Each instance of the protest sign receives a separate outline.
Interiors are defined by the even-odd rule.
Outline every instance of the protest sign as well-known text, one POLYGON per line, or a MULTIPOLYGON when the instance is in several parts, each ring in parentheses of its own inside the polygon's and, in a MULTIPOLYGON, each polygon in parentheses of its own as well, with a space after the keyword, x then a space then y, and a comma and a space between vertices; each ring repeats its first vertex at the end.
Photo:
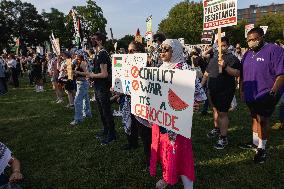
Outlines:
POLYGON ((137 53, 133 54, 114 54, 112 58, 112 85, 113 89, 117 92, 126 94, 130 94, 131 80, 131 76, 130 78, 131 72, 131 66, 135 66, 139 68, 144 67, 146 67, 147 63, 147 54, 145 53, 137 53))
POLYGON ((230 26, 237 25, 237 0, 221 0, 223 1, 217 0, 203 0, 203 8, 204 12, 203 25, 203 29, 206 30, 210 30, 218 28, 230 26))
POLYGON ((132 66, 131 71, 132 82, 131 87, 131 113, 137 116, 163 127, 187 138, 191 138, 191 131, 193 110, 195 86, 196 72, 191 70, 167 69, 151 68, 150 67, 138 68, 136 66, 132 66))
POLYGON ((213 34, 214 34, 212 30, 206 30, 202 32, 201 41, 202 44, 211 44, 213 39, 213 34))
POLYGON ((264 32, 264 36, 267 32, 268 26, 260 26, 260 28, 262 28, 264 32))
POLYGON ((249 24, 245 25, 245 38, 247 38, 247 35, 250 30, 254 28, 254 24, 249 24))

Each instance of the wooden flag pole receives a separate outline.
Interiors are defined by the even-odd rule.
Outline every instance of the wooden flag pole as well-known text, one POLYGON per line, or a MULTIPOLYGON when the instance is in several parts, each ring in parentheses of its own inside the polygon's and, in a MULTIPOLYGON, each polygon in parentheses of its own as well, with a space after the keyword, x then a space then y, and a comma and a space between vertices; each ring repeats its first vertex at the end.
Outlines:
POLYGON ((219 73, 222 73, 222 65, 223 67, 222 63, 223 65, 222 58, 222 54, 221 39, 221 28, 222 27, 218 28, 218 59, 219 69, 219 73))

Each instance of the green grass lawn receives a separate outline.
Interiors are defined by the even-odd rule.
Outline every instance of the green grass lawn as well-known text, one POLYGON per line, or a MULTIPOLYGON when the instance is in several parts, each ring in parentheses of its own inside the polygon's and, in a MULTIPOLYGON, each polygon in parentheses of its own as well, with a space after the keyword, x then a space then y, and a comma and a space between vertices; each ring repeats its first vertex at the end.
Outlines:
MULTIPOLYGON (((28 86, 24 78, 19 89, 11 89, 7 95, 0 97, 0 141, 6 144, 21 161, 24 178, 22 185, 25 189, 111 189, 115 188, 124 189, 153 189, 156 182, 161 176, 161 170, 156 178, 151 177, 148 172, 142 171, 143 151, 142 144, 138 150, 127 152, 120 149, 122 145, 126 143, 126 138, 119 118, 116 118, 116 127, 120 138, 114 143, 108 146, 101 146, 99 142, 95 137, 95 133, 100 130, 101 126, 98 112, 92 103, 93 118, 76 128, 71 128, 67 125, 72 121, 74 111, 54 103, 54 94, 49 83, 45 87, 45 93, 36 93, 32 87, 28 86)), ((239 104, 237 111, 231 112, 230 116, 229 145, 227 149, 220 151, 214 149, 213 144, 217 141, 206 138, 206 133, 212 128, 213 124, 211 116, 202 116, 198 114, 194 116, 192 135, 197 177, 195 188, 210 189, 277 189, 284 188, 284 131, 272 131, 268 149, 269 157, 267 162, 262 165, 255 165, 252 160, 254 152, 241 150, 237 147, 239 142, 250 140, 252 136, 248 110, 244 104, 239 104)), ((271 125, 278 121, 277 110, 273 116, 271 125)), ((179 184, 171 188, 182 188, 182 184, 179 184)))

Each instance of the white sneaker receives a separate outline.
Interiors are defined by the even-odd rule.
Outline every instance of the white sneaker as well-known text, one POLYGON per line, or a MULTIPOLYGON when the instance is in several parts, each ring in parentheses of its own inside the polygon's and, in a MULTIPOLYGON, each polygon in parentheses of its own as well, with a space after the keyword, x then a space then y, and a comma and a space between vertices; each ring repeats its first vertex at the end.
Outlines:
POLYGON ((90 99, 91 102, 95 102, 96 100, 96 98, 94 97, 90 99))
POLYGON ((70 124, 70 126, 75 126, 79 124, 79 122, 75 120, 73 120, 70 124))
POLYGON ((64 102, 62 101, 64 100, 60 99, 55 103, 59 104, 64 102))

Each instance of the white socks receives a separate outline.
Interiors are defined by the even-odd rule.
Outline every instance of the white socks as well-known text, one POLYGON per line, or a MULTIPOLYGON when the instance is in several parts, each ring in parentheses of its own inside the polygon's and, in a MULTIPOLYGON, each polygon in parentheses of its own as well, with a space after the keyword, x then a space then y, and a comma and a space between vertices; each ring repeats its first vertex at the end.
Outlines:
POLYGON ((181 175, 181 178, 183 183, 184 189, 193 189, 193 181, 190 180, 190 178, 189 180, 187 176, 183 175, 181 175))
POLYGON ((253 144, 257 146, 259 145, 259 140, 258 133, 254 132, 253 133, 253 144))
POLYGON ((260 139, 259 140, 258 148, 263 149, 265 149, 267 141, 268 140, 264 140, 260 139))

